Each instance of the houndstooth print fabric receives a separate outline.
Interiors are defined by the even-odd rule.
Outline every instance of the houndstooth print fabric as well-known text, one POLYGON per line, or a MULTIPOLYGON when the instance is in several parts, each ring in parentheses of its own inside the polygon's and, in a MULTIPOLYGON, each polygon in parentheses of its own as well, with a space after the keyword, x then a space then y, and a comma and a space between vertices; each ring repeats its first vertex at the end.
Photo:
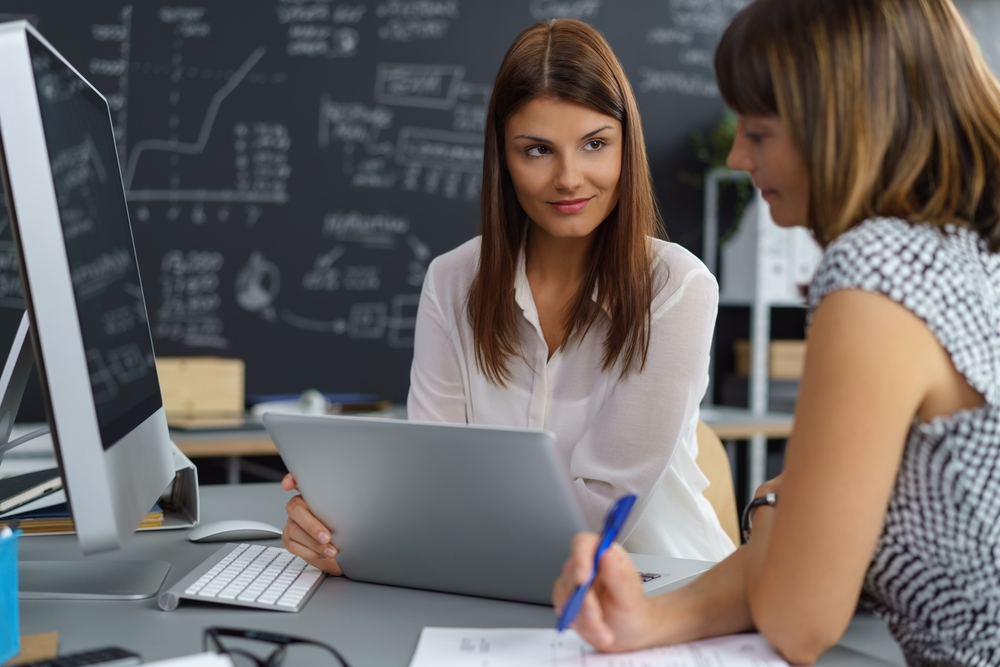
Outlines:
POLYGON ((910 665, 1000 665, 1000 297, 1000 259, 974 231, 956 227, 939 228, 891 219, 870 220, 845 233, 829 245, 809 289, 809 314, 827 293, 840 289, 860 289, 886 295, 923 319, 948 353, 956 369, 985 397, 984 405, 927 423, 913 422, 884 524, 864 585, 862 600, 887 620, 910 665))

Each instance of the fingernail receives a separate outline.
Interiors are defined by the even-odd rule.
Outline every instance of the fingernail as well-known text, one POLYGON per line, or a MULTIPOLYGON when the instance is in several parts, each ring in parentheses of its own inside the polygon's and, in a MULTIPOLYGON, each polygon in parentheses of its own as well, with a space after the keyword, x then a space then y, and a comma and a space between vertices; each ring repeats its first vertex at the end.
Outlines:
POLYGON ((609 645, 613 640, 611 633, 607 631, 598 631, 596 638, 598 642, 602 645, 609 645))
POLYGON ((323 552, 326 557, 332 558, 337 555, 337 550, 333 547, 326 547, 323 552))
POLYGON ((328 543, 331 538, 331 534, 322 531, 318 533, 317 538, 320 543, 328 543))

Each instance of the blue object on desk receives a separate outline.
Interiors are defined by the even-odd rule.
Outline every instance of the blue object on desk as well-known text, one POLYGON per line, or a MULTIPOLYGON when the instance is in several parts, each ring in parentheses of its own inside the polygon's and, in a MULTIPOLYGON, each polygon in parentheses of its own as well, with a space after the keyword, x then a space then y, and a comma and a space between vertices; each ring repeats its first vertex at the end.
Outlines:
POLYGON ((18 604, 18 559, 17 544, 20 531, 13 531, 3 526, 0 530, 0 665, 20 652, 18 604))
POLYGON ((630 494, 619 499, 607 514, 597 550, 595 554, 593 569, 588 579, 578 587, 569 600, 558 620, 557 630, 561 632, 571 625, 579 611, 587 591, 592 584, 596 576, 600 559, 616 537, 627 518, 636 500, 636 496, 630 494))

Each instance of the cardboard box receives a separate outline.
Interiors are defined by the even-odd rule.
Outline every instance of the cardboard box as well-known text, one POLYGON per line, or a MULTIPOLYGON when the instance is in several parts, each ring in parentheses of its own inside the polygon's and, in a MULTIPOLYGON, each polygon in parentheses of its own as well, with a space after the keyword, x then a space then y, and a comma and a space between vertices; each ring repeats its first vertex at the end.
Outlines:
POLYGON ((235 416, 242 415, 245 409, 245 365, 242 360, 211 357, 179 357, 175 358, 157 357, 156 364, 163 401, 168 421, 175 418, 182 419, 235 416))
MULTIPOLYGON (((800 379, 803 371, 805 358, 806 344, 804 340, 772 340, 769 345, 768 366, 768 374, 771 379, 782 380, 800 379)), ((738 340, 734 343, 735 365, 736 375, 740 377, 748 377, 750 373, 750 342, 746 340, 738 340)))

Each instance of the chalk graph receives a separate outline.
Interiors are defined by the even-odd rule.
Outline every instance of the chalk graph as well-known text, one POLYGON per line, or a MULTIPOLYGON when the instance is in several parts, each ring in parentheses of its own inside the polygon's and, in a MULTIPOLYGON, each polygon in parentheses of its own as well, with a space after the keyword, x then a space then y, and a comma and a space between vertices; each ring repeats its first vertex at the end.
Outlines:
MULTIPOLYGON (((184 62, 184 49, 203 41, 212 34, 213 27, 206 19, 207 10, 202 7, 161 7, 156 14, 157 21, 152 24, 147 20, 141 23, 142 38, 136 41, 133 5, 123 5, 116 22, 91 24, 91 38, 95 44, 117 46, 116 53, 105 51, 106 57, 91 57, 87 63, 89 73, 105 82, 102 86, 112 110, 127 200, 142 206, 134 212, 138 220, 144 222, 151 219, 147 204, 159 202, 172 205, 166 216, 171 221, 179 216, 178 204, 195 204, 190 220, 198 225, 206 220, 203 204, 247 204, 247 221, 249 225, 260 215, 259 204, 286 204, 289 198, 285 184, 290 171, 286 155, 280 150, 275 153, 272 141, 264 152, 239 148, 253 140, 246 128, 252 126, 250 120, 242 124, 244 136, 235 138, 237 153, 232 182, 228 184, 196 182, 194 187, 180 187, 179 156, 202 158, 225 144, 225 129, 219 127, 220 112, 241 84, 266 77, 253 72, 268 51, 259 45, 232 71, 216 70, 206 67, 192 67, 184 62), (169 74, 168 105, 160 105, 171 110, 168 126, 161 137, 145 137, 128 146, 129 98, 141 89, 162 91, 155 77, 169 74), (194 137, 179 137, 180 118, 177 106, 182 86, 193 80, 196 72, 205 80, 223 79, 222 85, 210 96, 194 137), (134 48, 156 41, 149 29, 173 35, 173 54, 168 64, 159 61, 163 54, 160 50, 147 54, 144 62, 134 48), (169 170, 165 177, 160 163, 157 168, 143 167, 155 153, 165 155, 169 170), (148 76, 138 83, 129 80, 136 74, 148 76)), ((270 127, 264 134, 287 134, 287 128, 270 127)), ((219 210, 218 217, 222 222, 230 217, 229 210, 219 210)), ((271 76, 273 83, 284 82, 284 74, 271 76)), ((191 114, 192 104, 183 107, 191 114)))
POLYGON ((162 201, 177 202, 273 203, 284 204, 288 199, 287 192, 263 192, 251 190, 167 189, 136 189, 132 186, 138 162, 143 153, 149 151, 158 151, 195 156, 203 153, 210 138, 221 106, 225 100, 247 76, 267 51, 261 46, 255 50, 232 75, 223 87, 214 94, 210 102, 196 140, 192 142, 183 142, 172 139, 145 139, 136 143, 130 151, 126 169, 125 180, 129 201, 140 202, 162 201))

